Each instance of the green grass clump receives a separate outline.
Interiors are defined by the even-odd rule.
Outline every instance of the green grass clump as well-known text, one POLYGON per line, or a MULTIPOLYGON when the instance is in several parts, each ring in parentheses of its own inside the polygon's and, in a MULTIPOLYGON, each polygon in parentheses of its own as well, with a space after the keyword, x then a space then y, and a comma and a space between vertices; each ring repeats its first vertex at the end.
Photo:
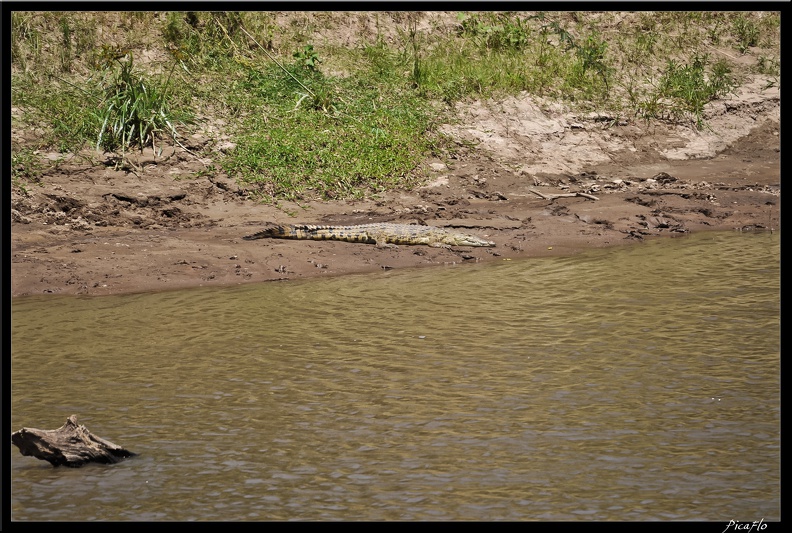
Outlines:
POLYGON ((102 99, 94 111, 96 123, 100 123, 97 134, 96 147, 110 152, 121 151, 122 155, 132 147, 144 148, 151 145, 156 151, 157 137, 166 134, 175 142, 178 135, 174 124, 179 117, 183 122, 189 120, 184 114, 180 117, 172 111, 168 96, 168 89, 176 62, 162 85, 147 79, 134 71, 132 54, 127 51, 115 51, 107 47, 104 51, 101 66, 107 74, 101 82, 102 99))

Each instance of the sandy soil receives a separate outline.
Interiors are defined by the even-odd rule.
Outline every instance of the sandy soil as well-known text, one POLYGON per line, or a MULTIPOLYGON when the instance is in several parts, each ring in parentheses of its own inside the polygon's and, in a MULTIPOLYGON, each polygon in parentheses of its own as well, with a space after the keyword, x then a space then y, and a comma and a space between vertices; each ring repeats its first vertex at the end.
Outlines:
MULTIPOLYGON (((523 95, 500 102, 475 102, 459 108, 460 122, 443 128, 464 146, 454 160, 426 162, 433 178, 426 186, 410 191, 393 192, 376 199, 267 206, 246 199, 246 192, 224 175, 195 177, 228 143, 209 131, 193 135, 185 146, 156 158, 148 151, 137 156, 138 172, 114 170, 111 160, 104 166, 90 166, 75 157, 43 176, 40 184, 12 191, 11 282, 12 296, 48 293, 98 295, 293 279, 403 268, 577 253, 588 248, 634 243, 653 238, 706 230, 768 231, 779 228, 780 192, 779 89, 764 89, 756 81, 729 99, 714 103, 707 112, 708 129, 614 120, 610 117, 572 114, 561 107, 523 95), (329 241, 241 240, 266 222, 355 224, 382 221, 426 224, 459 229, 496 241, 497 247, 444 249, 416 246, 380 249, 372 245, 329 241), (584 193, 588 195, 544 199, 541 195, 584 193)), ((55 159, 61 154, 40 154, 55 159)))

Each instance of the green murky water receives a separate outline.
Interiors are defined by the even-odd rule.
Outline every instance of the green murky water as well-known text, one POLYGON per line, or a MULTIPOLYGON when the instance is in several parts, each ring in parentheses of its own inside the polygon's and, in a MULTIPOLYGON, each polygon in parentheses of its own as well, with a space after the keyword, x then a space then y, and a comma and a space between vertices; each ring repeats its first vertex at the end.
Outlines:
POLYGON ((780 235, 715 233, 563 257, 228 288, 93 298, 47 296, 16 299, 12 305, 12 431, 24 427, 55 429, 72 413, 94 433, 141 454, 114 466, 90 465, 80 469, 56 468, 11 449, 11 508, 13 520, 677 520, 780 520, 780 235))

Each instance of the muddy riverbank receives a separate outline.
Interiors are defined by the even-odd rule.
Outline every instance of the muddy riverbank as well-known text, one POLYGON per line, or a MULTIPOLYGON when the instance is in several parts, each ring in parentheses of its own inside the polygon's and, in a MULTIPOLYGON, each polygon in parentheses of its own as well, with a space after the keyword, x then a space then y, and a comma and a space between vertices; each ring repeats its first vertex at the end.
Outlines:
POLYGON ((222 148, 220 141, 196 132, 184 146, 157 157, 147 151, 137 156, 137 172, 83 164, 79 158, 68 159, 41 177, 40 183, 12 189, 11 286, 13 296, 48 293, 98 295, 303 278, 361 272, 575 253, 588 248, 638 243, 647 239, 711 230, 760 231, 778 230, 780 213, 779 88, 762 89, 758 82, 707 108, 707 129, 575 114, 524 94, 499 103, 474 102, 460 108, 460 121, 444 130, 466 146, 452 159, 426 162, 432 177, 425 186, 408 191, 394 191, 373 199, 267 206, 248 199, 245 189, 221 174, 200 172, 222 148), (445 249, 416 246, 382 249, 372 245, 328 241, 241 240, 267 222, 290 223, 358 224, 381 221, 427 224, 463 230, 495 241, 497 247, 445 249), (587 196, 550 197, 580 192, 587 196))

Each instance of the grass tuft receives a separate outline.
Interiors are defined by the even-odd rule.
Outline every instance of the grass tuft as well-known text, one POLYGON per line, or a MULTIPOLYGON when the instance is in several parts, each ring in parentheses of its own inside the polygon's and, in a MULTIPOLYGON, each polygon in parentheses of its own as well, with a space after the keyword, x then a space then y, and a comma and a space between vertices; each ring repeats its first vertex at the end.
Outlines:
POLYGON ((177 62, 173 64, 167 78, 162 86, 145 78, 134 71, 132 54, 126 50, 114 50, 108 47, 104 50, 103 58, 100 62, 108 75, 101 81, 102 100, 96 111, 96 120, 102 124, 99 128, 95 148, 113 152, 120 150, 122 155, 132 147, 144 148, 149 145, 156 149, 158 135, 167 134, 175 141, 178 134, 174 124, 177 120, 168 100, 168 87, 177 62))

